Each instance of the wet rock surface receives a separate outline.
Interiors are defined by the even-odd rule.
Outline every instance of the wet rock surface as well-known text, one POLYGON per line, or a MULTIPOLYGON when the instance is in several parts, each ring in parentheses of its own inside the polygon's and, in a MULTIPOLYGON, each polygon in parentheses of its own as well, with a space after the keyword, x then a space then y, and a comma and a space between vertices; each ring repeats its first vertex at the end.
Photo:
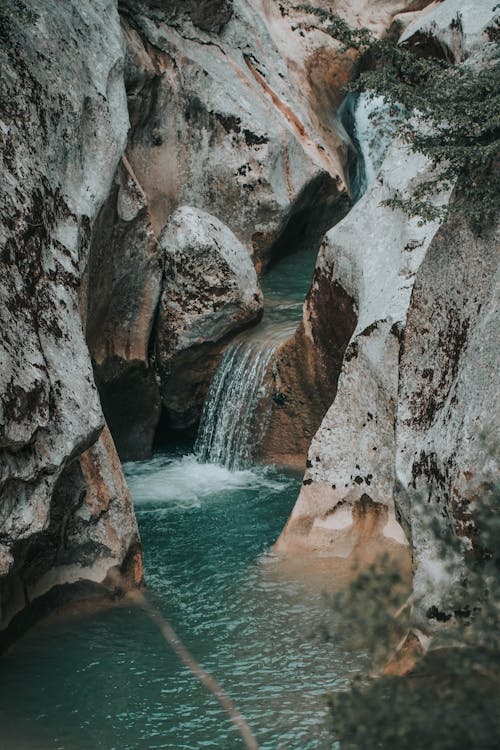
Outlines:
POLYGON ((386 513, 384 524, 377 525, 377 537, 372 539, 372 551, 406 545, 404 534, 397 524, 394 504, 395 456, 394 422, 397 408, 400 338, 405 322, 415 276, 431 240, 438 228, 438 223, 421 226, 417 218, 410 220, 402 214, 379 205, 394 189, 410 191, 413 186, 430 177, 430 165, 424 157, 410 153, 402 144, 396 143, 389 150, 377 179, 347 216, 327 234, 320 251, 312 287, 304 308, 304 329, 321 361, 323 381, 336 376, 338 380, 333 400, 310 446, 302 490, 289 522, 278 544, 281 549, 310 549, 340 557, 356 556, 363 546, 358 535, 356 509, 360 504, 386 513))

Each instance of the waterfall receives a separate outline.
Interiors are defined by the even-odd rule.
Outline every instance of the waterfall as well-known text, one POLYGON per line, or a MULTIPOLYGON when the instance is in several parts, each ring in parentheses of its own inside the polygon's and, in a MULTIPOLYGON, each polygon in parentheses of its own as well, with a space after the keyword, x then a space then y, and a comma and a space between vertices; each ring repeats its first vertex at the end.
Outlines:
POLYGON ((362 196, 375 178, 381 166, 388 148, 395 135, 396 121, 394 113, 381 96, 371 97, 367 92, 359 95, 349 94, 342 103, 338 113, 339 130, 344 139, 350 145, 351 156, 349 163, 349 177, 352 203, 355 204, 362 196))
MULTIPOLYGON (((282 288, 283 265, 279 267, 278 279, 273 279, 273 287, 266 294, 267 299, 265 315, 258 328, 240 335, 224 352, 214 376, 205 401, 195 446, 195 454, 199 462, 218 464, 230 469, 241 469, 250 466, 255 450, 265 434, 270 413, 272 379, 269 374, 272 359, 278 346, 292 334, 301 316, 302 306, 290 292, 296 282, 297 269, 294 269, 292 281, 286 276, 287 294, 282 288)), ((355 95, 349 94, 341 105, 338 115, 338 130, 350 147, 351 156, 349 165, 352 203, 358 201, 376 176, 395 131, 394 116, 381 96, 372 98, 367 94, 355 95)))
POLYGON ((266 394, 265 375, 276 345, 264 347, 253 341, 241 341, 228 347, 218 367, 206 398, 195 448, 195 453, 200 461, 220 464, 232 469, 240 469, 249 464, 253 446, 258 439, 264 425, 255 424, 255 414, 258 404, 266 394))
POLYGON ((258 330, 242 335, 226 349, 218 366, 206 397, 195 447, 195 453, 199 461, 207 463, 216 463, 231 469, 241 469, 251 464, 253 449, 259 442, 265 431, 269 411, 259 407, 271 394, 271 378, 266 378, 274 354, 279 345, 295 331, 296 323, 274 323, 270 325, 261 324, 258 330))

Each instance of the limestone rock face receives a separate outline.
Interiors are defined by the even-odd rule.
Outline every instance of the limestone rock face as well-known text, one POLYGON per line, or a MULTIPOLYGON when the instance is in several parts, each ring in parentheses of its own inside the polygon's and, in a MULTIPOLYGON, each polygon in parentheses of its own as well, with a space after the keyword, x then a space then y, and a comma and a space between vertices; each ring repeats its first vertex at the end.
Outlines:
POLYGON ((484 227, 479 235, 472 232, 465 221, 453 216, 436 233, 417 274, 401 348, 396 436, 396 503, 413 548, 414 568, 414 595, 417 608, 424 615, 434 612, 449 615, 467 605, 463 589, 457 585, 464 572, 465 562, 457 556, 452 570, 442 564, 439 539, 429 526, 432 519, 445 526, 451 522, 468 550, 475 545, 473 515, 475 499, 483 493, 486 482, 497 482, 500 468, 498 464, 500 397, 499 355, 500 347, 500 225, 484 227))
POLYGON ((268 375, 272 385, 268 402, 263 404, 268 413, 262 438, 255 457, 267 462, 289 467, 301 471, 305 468, 307 452, 314 436, 335 396, 343 359, 348 342, 356 326, 356 309, 353 298, 336 283, 323 276, 316 269, 311 288, 304 307, 304 320, 290 339, 279 346, 270 364, 268 375))
MULTIPOLYGON (((498 475, 498 336, 499 252, 498 224, 473 231, 464 218, 452 213, 445 223, 422 224, 380 204, 396 190, 405 198, 424 180, 432 178, 428 161, 394 142, 375 181, 347 217, 327 234, 319 255, 314 282, 304 307, 303 334, 309 335, 316 353, 340 349, 327 341, 338 333, 329 324, 327 293, 341 301, 349 298, 358 321, 346 346, 334 400, 309 448, 307 468, 299 498, 276 549, 293 554, 313 554, 337 558, 339 571, 346 560, 368 563, 387 551, 401 558, 409 544, 413 565, 415 614, 427 625, 430 618, 446 619, 472 606, 461 584, 466 573, 467 554, 454 553, 452 573, 442 558, 442 543, 432 525, 451 528, 469 554, 477 544, 473 515, 475 500, 498 475), (311 335, 316 327, 323 337, 311 335)), ((489 56, 482 44, 490 38, 494 22, 491 3, 481 4, 481 12, 474 15, 477 6, 461 2, 462 22, 456 20, 457 4, 444 1, 416 15, 400 41, 415 44, 442 43, 445 56, 478 64, 489 56), (451 30, 460 35, 460 44, 451 43, 446 34, 451 30)))
MULTIPOLYGON (((465 551, 475 547, 473 505, 484 484, 498 476, 499 353, 499 223, 474 233, 465 220, 453 214, 442 226, 432 223, 423 225, 379 205, 394 187, 403 193, 429 175, 427 160, 393 144, 375 183, 341 223, 329 232, 321 248, 316 274, 352 297, 358 323, 346 349, 334 400, 311 444, 301 493, 288 523, 277 544, 277 549, 291 554, 311 553, 338 558, 340 570, 347 560, 368 563, 387 551, 404 561, 406 544, 410 545, 413 563, 414 613, 426 623, 428 617, 448 617, 472 604, 459 584, 466 571, 466 557, 456 554, 451 572, 449 559, 443 564, 441 540, 432 526, 437 522, 461 536, 465 551)), ((304 326, 312 312, 318 314, 318 300, 310 294, 305 307, 304 326)))
MULTIPOLYGON (((202 398, 221 347, 212 344, 258 318, 255 314, 227 316, 219 338, 211 330, 205 343, 200 329, 195 347, 204 347, 204 362, 191 344, 176 346, 167 341, 176 327, 166 299, 173 289, 167 267, 162 275, 159 240, 179 206, 188 206, 211 215, 221 226, 218 233, 233 233, 259 273, 270 260, 303 247, 301 243, 318 244, 322 235, 347 209, 347 195, 343 177, 344 145, 336 133, 335 118, 340 86, 350 78, 353 57, 340 53, 337 43, 312 26, 286 2, 282 11, 275 4, 237 0, 232 15, 219 34, 195 20, 195 4, 121 2, 123 30, 127 48, 125 78, 131 124, 126 156, 92 238, 87 333, 105 414, 122 458, 144 457, 150 452, 163 401, 165 425, 193 428, 200 415, 202 398), (172 15, 173 6, 190 15, 194 25, 172 15), (134 404, 123 422, 125 403, 134 404), (188 390, 194 400, 186 411, 188 390), (154 317, 161 296, 161 315, 154 317)), ((185 311, 176 295, 177 318, 190 320, 191 302, 187 297, 185 311)), ((202 290, 204 263, 192 269, 192 284, 202 290)), ((217 18, 228 3, 197 3, 198 10, 218 7, 217 18)), ((204 296, 207 307, 219 306, 220 298, 204 296)), ((248 305, 243 294, 239 303, 243 310, 248 305)))
MULTIPOLYGON (((0 54, 2 71, 0 101, 0 201, 3 209, 0 219, 0 451, 0 552, 2 627, 29 602, 51 586, 47 579, 36 581, 37 572, 27 568, 34 547, 44 534, 55 532, 57 522, 52 510, 60 477, 97 440, 104 424, 82 327, 79 301, 80 283, 86 265, 92 223, 109 190, 126 141, 128 119, 123 81, 123 46, 115 4, 107 0, 92 0, 83 7, 77 2, 60 3, 33 0, 29 7, 9 1, 1 9, 0 54)), ((82 563, 75 539, 66 539, 64 556, 75 572, 81 568, 81 580, 103 580, 110 565, 120 566, 130 544, 137 545, 137 532, 130 505, 117 500, 116 510, 129 525, 129 534, 118 540, 111 533, 107 541, 106 565, 101 562, 98 554, 82 563)))
POLYGON ((258 320, 262 314, 262 297, 255 269, 246 250, 233 233, 219 220, 203 211, 189 207, 181 207, 172 216, 162 233, 160 243, 165 259, 165 277, 160 304, 156 348, 162 385, 163 401, 168 418, 176 427, 189 427, 196 418, 208 386, 206 363, 209 345, 216 345, 228 334, 258 320), (179 381, 173 389, 169 385, 179 362, 190 361, 190 377, 183 384, 179 381))
MULTIPOLYGON (((356 54, 342 52, 340 45, 318 27, 318 18, 298 9, 291 0, 275 3, 264 0, 203 0, 198 3, 155 0, 122 0, 119 4, 126 47, 125 80, 131 124, 126 155, 93 236, 90 265, 89 304, 87 333, 104 411, 122 458, 141 458, 149 455, 163 404, 163 425, 194 426, 200 414, 201 399, 221 347, 205 341, 203 366, 192 348, 151 345, 170 335, 158 329, 165 317, 154 317, 162 291, 158 240, 179 206, 192 206, 220 220, 239 239, 260 274, 271 261, 307 246, 313 253, 325 231, 345 214, 348 204, 344 172, 347 148, 337 132, 336 112, 342 97, 340 90, 352 74, 356 54), (187 415, 172 415, 185 400, 187 382, 195 399, 187 415), (125 422, 123 405, 130 404, 125 422)), ((374 5, 361 0, 355 7, 342 2, 337 10, 355 25, 363 22, 379 34, 387 28, 395 14, 424 3, 382 1, 374 5)), ((322 415, 332 394, 316 398, 322 415)), ((295 410, 278 413, 283 427, 295 410)), ((309 438, 319 422, 316 414, 307 430, 309 438)), ((290 393, 296 379, 288 376, 289 385, 281 384, 290 393)))
POLYGON ((398 142, 389 150, 377 179, 347 216, 327 234, 320 251, 312 288, 304 308, 304 327, 320 357, 324 357, 324 367, 340 373, 335 398, 310 446, 304 482, 299 498, 278 545, 283 550, 304 549, 344 558, 366 555, 365 527, 367 514, 377 520, 370 544, 372 557, 384 550, 406 545, 404 534, 396 521, 394 503, 394 461, 395 449, 394 426, 398 397, 398 369, 400 342, 416 272, 437 229, 437 223, 420 226, 417 219, 409 219, 379 204, 396 189, 407 194, 422 181, 431 177, 429 163, 424 157, 410 153, 398 142), (350 299, 355 322, 354 330, 340 326, 327 312, 350 299), (340 362, 326 359, 333 349, 339 350, 340 362))
POLYGON ((94 367, 94 371, 104 413, 122 459, 144 458, 149 455, 160 413, 160 391, 150 364, 150 344, 162 286, 163 258, 156 235, 152 228, 148 202, 127 160, 123 157, 107 201, 94 224, 86 282, 86 336, 94 367))
MULTIPOLYGON (((187 204, 204 210, 226 223, 244 245, 257 264, 266 264, 276 251, 275 245, 294 216, 297 223, 295 234, 306 234, 313 227, 317 235, 331 224, 339 197, 346 197, 343 176, 343 146, 335 127, 335 103, 339 101, 339 87, 349 79, 353 63, 352 57, 340 53, 338 44, 317 29, 306 27, 299 34, 292 17, 271 3, 237 0, 232 18, 218 37, 185 25, 177 27, 138 11, 125 17, 124 26, 128 46, 127 85, 133 131, 126 155, 149 201, 153 227, 158 237, 176 207, 187 204), (309 184, 318 189, 308 191, 309 184)), ((293 250, 293 246, 280 249, 285 252, 293 250)))

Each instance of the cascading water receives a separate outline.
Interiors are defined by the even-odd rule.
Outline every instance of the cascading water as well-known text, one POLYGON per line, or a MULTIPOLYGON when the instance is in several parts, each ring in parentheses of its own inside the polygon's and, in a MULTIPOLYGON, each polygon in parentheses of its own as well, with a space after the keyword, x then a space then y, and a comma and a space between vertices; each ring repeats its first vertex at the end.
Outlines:
POLYGON ((266 427, 266 413, 258 408, 265 398, 270 396, 269 368, 277 347, 293 333, 295 325, 291 323, 280 323, 271 322, 262 325, 257 331, 241 336, 227 348, 219 364, 206 398, 195 448, 198 460, 204 463, 216 463, 231 469, 243 469, 251 463, 253 448, 258 442, 266 427))
POLYGON ((195 447, 195 451, 200 461, 220 464, 232 469, 242 468, 248 463, 251 456, 251 443, 258 439, 255 428, 254 417, 257 404, 265 394, 264 378, 270 360, 274 351, 273 347, 259 347, 255 344, 242 341, 226 349, 213 380, 206 400, 195 447))
MULTIPOLYGON (((281 262, 278 274, 272 272, 264 278, 263 288, 267 302, 263 321, 258 328, 239 336, 226 350, 219 364, 206 398, 195 448, 195 454, 200 462, 218 464, 230 469, 243 469, 251 464, 254 447, 258 445, 267 427, 268 410, 261 407, 270 396, 270 380, 269 373, 272 359, 278 346, 291 336, 301 315, 302 303, 310 281, 315 258, 310 252, 303 258, 293 257, 288 264, 281 262)), ((367 94, 355 95, 349 94, 343 102, 338 115, 339 129, 355 154, 350 161, 351 202, 358 201, 376 176, 395 132, 394 118, 382 97, 371 97, 367 94)))
POLYGON ((375 178, 384 158, 388 148, 395 135, 395 119, 390 107, 381 96, 372 97, 367 93, 360 94, 349 94, 344 100, 339 108, 338 117, 339 129, 354 153, 354 158, 350 158, 349 173, 351 199, 353 204, 358 201, 375 178))
POLYGON ((233 469, 247 468, 252 462, 253 452, 266 428, 269 414, 265 407, 266 399, 270 399, 272 361, 279 346, 292 336, 302 316, 302 305, 312 277, 316 255, 307 248, 284 259, 266 274, 262 282, 262 287, 266 301, 264 316, 258 327, 242 333, 229 345, 221 359, 206 397, 195 447, 195 453, 199 462, 217 464, 233 469))

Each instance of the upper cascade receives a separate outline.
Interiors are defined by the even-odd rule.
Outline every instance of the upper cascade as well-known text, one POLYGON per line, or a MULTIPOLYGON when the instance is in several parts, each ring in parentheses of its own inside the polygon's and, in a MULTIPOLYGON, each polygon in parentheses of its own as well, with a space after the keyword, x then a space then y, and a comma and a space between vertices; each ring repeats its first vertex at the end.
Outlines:
POLYGON ((348 94, 340 106, 338 114, 339 128, 355 154, 351 155, 349 173, 350 191, 352 204, 357 203, 375 179, 390 145, 395 135, 395 119, 383 97, 379 96, 374 96, 368 92, 360 94, 348 94))

